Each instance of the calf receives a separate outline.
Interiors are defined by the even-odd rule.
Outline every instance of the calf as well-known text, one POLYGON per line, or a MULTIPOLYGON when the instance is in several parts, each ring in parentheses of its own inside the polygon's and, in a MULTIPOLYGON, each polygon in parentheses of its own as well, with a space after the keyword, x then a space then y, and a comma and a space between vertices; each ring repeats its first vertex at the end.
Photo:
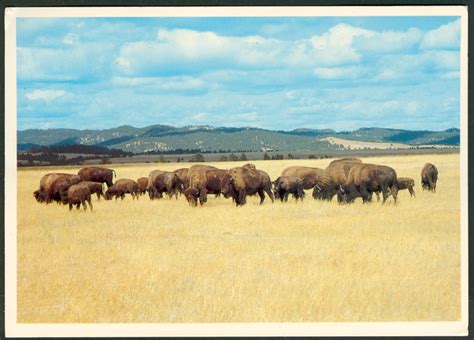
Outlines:
POLYGON ((90 191, 88 187, 80 184, 76 184, 69 187, 67 193, 67 202, 69 206, 69 210, 72 210, 74 204, 79 211, 81 203, 84 208, 84 210, 88 210, 87 209, 86 201, 89 205, 92 212, 93 208, 91 201, 91 195, 90 191))

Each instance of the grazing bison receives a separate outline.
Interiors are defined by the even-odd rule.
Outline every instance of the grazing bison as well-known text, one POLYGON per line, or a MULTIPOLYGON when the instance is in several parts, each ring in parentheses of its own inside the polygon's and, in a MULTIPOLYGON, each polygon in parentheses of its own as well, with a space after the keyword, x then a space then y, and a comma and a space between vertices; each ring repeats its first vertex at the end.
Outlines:
POLYGON ((227 170, 215 169, 209 170, 202 168, 198 171, 196 170, 192 172, 189 181, 189 186, 184 192, 184 194, 189 203, 196 206, 199 199, 200 205, 204 204, 207 200, 207 194, 213 194, 216 196, 220 196, 222 189, 221 185, 223 177, 227 174, 227 170))
POLYGON ((272 184, 270 178, 267 173, 261 170, 252 169, 247 167, 236 167, 229 170, 230 177, 223 177, 227 179, 225 184, 222 188, 222 191, 225 197, 229 197, 231 194, 237 206, 246 204, 246 196, 258 193, 261 205, 265 200, 265 191, 272 201, 274 201, 274 197, 272 191, 272 184))
POLYGON ((174 170, 173 173, 175 173, 182 184, 183 185, 183 189, 186 189, 188 186, 188 177, 189 168, 179 168, 181 169, 174 170))
POLYGON ((350 170, 354 165, 363 164, 356 158, 347 158, 343 159, 332 161, 324 171, 323 175, 320 177, 318 182, 315 186, 313 192, 313 196, 315 199, 326 200, 331 200, 337 193, 341 185, 346 184, 349 174, 350 170), (351 161, 355 159, 357 161, 351 161))
POLYGON ((381 191, 383 196, 383 202, 384 204, 390 193, 393 197, 396 204, 398 189, 398 182, 396 173, 393 168, 386 166, 360 163, 351 167, 347 181, 345 184, 340 186, 339 194, 340 196, 340 201, 347 203, 351 203, 358 197, 362 197, 364 203, 371 201, 372 193, 381 191))
POLYGON ((81 178, 77 175, 60 173, 51 173, 44 175, 40 181, 40 188, 33 193, 36 200, 41 203, 44 202, 47 204, 53 201, 66 203, 67 199, 67 191, 70 186, 81 182, 81 178))
POLYGON ((302 166, 290 166, 292 167, 285 168, 282 173, 282 176, 288 176, 300 178, 302 180, 304 189, 312 189, 319 181, 321 177, 324 173, 324 170, 318 168, 302 166))
POLYGON ((423 167, 421 173, 421 182, 423 190, 426 190, 436 192, 436 185, 438 177, 438 172, 437 167, 430 163, 426 163, 423 167))
POLYGON ((398 180, 398 190, 403 190, 408 189, 409 192, 411 196, 416 196, 413 188, 415 185, 415 181, 411 178, 403 177, 399 177, 398 180))
POLYGON ((113 169, 109 169, 100 167, 86 167, 79 170, 78 175, 85 181, 90 181, 102 183, 106 183, 109 189, 113 184, 113 177, 115 176, 115 172, 113 169))
POLYGON ((303 189, 303 184, 301 179, 296 177, 284 176, 280 176, 275 180, 274 185, 274 194, 276 199, 280 199, 283 202, 288 200, 288 195, 291 193, 296 200, 300 199, 303 200, 305 193, 303 189))
POLYGON ((95 193, 97 196, 98 200, 100 200, 101 196, 104 196, 103 188, 103 184, 102 183, 87 181, 83 181, 76 185, 84 186, 88 188, 91 194, 91 195, 95 193))
POLYGON ((79 211, 81 203, 86 211, 87 209, 86 201, 89 205, 92 212, 93 208, 91 201, 91 193, 87 185, 83 185, 81 184, 76 184, 69 187, 67 193, 67 199, 66 201, 69 206, 69 210, 72 210, 74 204, 79 211))
POLYGON ((163 198, 163 192, 167 192, 168 196, 172 198, 174 194, 178 199, 178 193, 182 192, 182 188, 183 186, 177 175, 175 173, 166 171, 159 170, 155 170, 150 173, 148 179, 148 184, 147 189, 150 199, 163 198))
POLYGON ((108 188, 105 194, 106 200, 110 200, 114 196, 116 200, 119 196, 123 200, 126 193, 131 194, 132 198, 134 199, 139 197, 138 192, 138 187, 137 183, 133 180, 129 179, 118 179, 115 184, 108 188))
POLYGON ((146 177, 142 177, 137 180, 138 194, 141 195, 145 194, 147 190, 148 182, 148 178, 146 177))

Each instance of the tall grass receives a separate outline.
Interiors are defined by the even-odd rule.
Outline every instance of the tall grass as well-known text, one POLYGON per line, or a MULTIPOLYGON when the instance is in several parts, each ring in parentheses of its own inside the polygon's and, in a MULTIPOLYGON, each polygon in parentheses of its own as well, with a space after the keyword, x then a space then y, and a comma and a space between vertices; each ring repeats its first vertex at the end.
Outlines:
MULTIPOLYGON (((32 323, 123 322, 307 322, 330 321, 431 321, 460 319, 460 232, 459 155, 410 156, 367 158, 363 161, 393 166, 399 175, 416 179, 416 198, 411 198, 407 191, 400 192, 398 205, 394 205, 391 198, 385 205, 378 203, 364 204, 359 200, 351 205, 314 201, 310 191, 303 202, 273 203, 268 199, 259 207, 257 197, 250 197, 246 206, 236 208, 229 199, 211 197, 203 207, 190 207, 184 198, 150 201, 145 195, 137 201, 128 197, 123 201, 93 201, 94 212, 68 211, 66 206, 37 204, 32 194, 43 174, 53 171, 77 172, 78 168, 32 169, 18 171, 18 322, 32 323), (421 191, 419 171, 427 160, 438 166, 440 176, 436 194, 421 191)), ((119 178, 137 179, 153 169, 175 169, 189 164, 112 165, 119 178)), ((254 161, 275 179, 286 166, 298 164, 325 167, 330 160, 254 161)), ((220 168, 229 168, 243 162, 214 163, 220 168)))

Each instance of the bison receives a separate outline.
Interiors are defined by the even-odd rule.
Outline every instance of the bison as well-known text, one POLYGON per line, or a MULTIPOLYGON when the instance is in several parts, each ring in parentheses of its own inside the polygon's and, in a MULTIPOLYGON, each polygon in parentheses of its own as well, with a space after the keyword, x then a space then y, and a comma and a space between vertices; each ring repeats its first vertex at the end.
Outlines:
POLYGON ((220 196, 222 189, 221 185, 223 177, 227 174, 227 170, 216 169, 208 170, 204 168, 201 168, 200 171, 193 171, 189 179, 189 184, 188 188, 184 192, 184 194, 189 203, 193 205, 197 205, 198 199, 201 205, 207 201, 207 194, 213 194, 216 196, 220 196))
POLYGON ((274 201, 274 197, 272 191, 272 184, 270 178, 267 173, 261 170, 253 169, 246 167, 236 167, 229 170, 230 177, 223 177, 227 180, 222 187, 222 191, 225 197, 232 196, 237 206, 246 204, 246 195, 251 195, 258 193, 261 205, 265 200, 265 191, 272 201, 274 201))
POLYGON ((138 187, 137 183, 133 180, 129 179, 118 179, 115 184, 108 188, 105 194, 106 200, 110 200, 114 196, 116 200, 119 196, 123 200, 126 193, 131 194, 132 198, 134 199, 139 197, 138 192, 138 187))
POLYGON ((83 185, 81 184, 76 184, 69 187, 67 193, 67 203, 69 206, 69 210, 72 210, 74 204, 79 211, 81 203, 83 206, 84 210, 88 210, 87 209, 86 201, 89 205, 92 212, 93 208, 91 201, 91 193, 87 185, 83 185))
POLYGON ((40 188, 33 193, 36 200, 41 203, 44 202, 47 204, 53 201, 66 203, 67 199, 67 191, 70 186, 79 183, 82 179, 77 175, 72 174, 56 173, 50 173, 43 176, 40 181, 40 188))
POLYGON ((173 173, 175 173, 182 184, 183 185, 183 189, 186 189, 188 186, 188 177, 189 168, 181 168, 173 171, 173 173))
POLYGON ((360 160, 356 158, 345 158, 341 159, 332 161, 324 171, 323 175, 319 179, 315 186, 312 194, 315 199, 326 200, 331 200, 337 193, 341 185, 345 184, 347 181, 349 173, 351 168, 355 165, 361 164, 360 160))
POLYGON ((87 181, 83 181, 76 185, 79 185, 84 186, 88 188, 91 194, 91 195, 95 193, 97 196, 98 200, 100 200, 101 196, 104 196, 103 188, 103 184, 102 183, 87 181))
POLYGON ((291 193, 296 200, 300 199, 303 200, 305 193, 303 189, 303 183, 301 179, 297 177, 285 176, 280 176, 275 180, 274 185, 274 195, 276 199, 279 199, 283 202, 288 200, 288 195, 291 193))
POLYGON ((351 167, 347 181, 344 185, 341 185, 339 191, 340 201, 347 203, 351 203, 358 197, 362 197, 364 203, 371 201, 372 193, 381 191, 383 196, 383 204, 387 199, 390 193, 393 197, 396 204, 398 189, 398 182, 395 170, 391 167, 379 165, 361 163, 351 167))
POLYGON ((429 191, 436 192, 436 185, 438 177, 438 172, 437 167, 430 163, 426 163, 423 167, 421 173, 421 183, 423 190, 427 190, 429 191))
POLYGON ((290 166, 292 167, 285 168, 282 173, 282 176, 288 176, 300 178, 302 180, 304 189, 310 189, 314 188, 319 181, 321 177, 324 173, 324 170, 318 168, 302 166, 290 166))
POLYGON ((142 177, 138 179, 137 180, 138 194, 141 195, 145 194, 147 190, 148 182, 148 178, 146 177, 142 177))
POLYGON ((412 197, 415 196, 415 192, 413 188, 415 185, 415 181, 411 178, 403 177, 399 177, 398 180, 398 190, 403 190, 408 189, 409 192, 412 197))
POLYGON ((182 192, 183 185, 176 174, 172 172, 165 171, 159 170, 155 170, 150 173, 148 179, 148 184, 147 189, 150 199, 162 198, 163 192, 167 192, 169 197, 172 198, 174 194, 178 198, 178 193, 182 192))
POLYGON ((100 167, 86 167, 79 170, 78 175, 85 181, 89 181, 102 183, 106 183, 107 187, 110 188, 113 184, 113 177, 115 177, 115 172, 113 169, 109 169, 100 167))

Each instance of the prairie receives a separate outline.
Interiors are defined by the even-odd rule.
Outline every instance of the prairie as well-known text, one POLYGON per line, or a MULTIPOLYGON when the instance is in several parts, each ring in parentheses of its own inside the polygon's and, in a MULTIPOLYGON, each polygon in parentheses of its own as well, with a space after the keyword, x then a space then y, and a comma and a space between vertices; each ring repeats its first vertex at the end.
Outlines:
MULTIPOLYGON (((399 176, 415 178, 416 198, 411 198, 407 190, 401 191, 396 206, 390 197, 385 205, 375 202, 363 205, 360 199, 351 205, 314 201, 309 190, 304 202, 272 203, 268 198, 259 206, 257 197, 250 197, 246 206, 236 208, 229 199, 211 197, 203 207, 190 207, 184 197, 151 201, 146 195, 135 201, 129 195, 122 201, 108 201, 93 199, 94 211, 68 211, 67 206, 37 204, 32 194, 44 174, 55 171, 76 173, 80 167, 22 169, 18 171, 17 252, 17 320, 21 323, 79 323, 298 322, 361 321, 451 321, 460 319, 460 219, 459 154, 363 158, 364 162, 388 165, 395 168, 399 176), (428 161, 436 165, 440 175, 436 193, 421 191, 420 169, 428 161)), ((171 170, 190 165, 185 163, 107 165, 116 170, 117 178, 137 179, 155 169, 171 170)), ((289 165, 327 166, 329 159, 310 160, 252 161, 257 167, 267 171, 273 180, 289 165)), ((221 168, 230 168, 244 162, 211 163, 221 168)))

